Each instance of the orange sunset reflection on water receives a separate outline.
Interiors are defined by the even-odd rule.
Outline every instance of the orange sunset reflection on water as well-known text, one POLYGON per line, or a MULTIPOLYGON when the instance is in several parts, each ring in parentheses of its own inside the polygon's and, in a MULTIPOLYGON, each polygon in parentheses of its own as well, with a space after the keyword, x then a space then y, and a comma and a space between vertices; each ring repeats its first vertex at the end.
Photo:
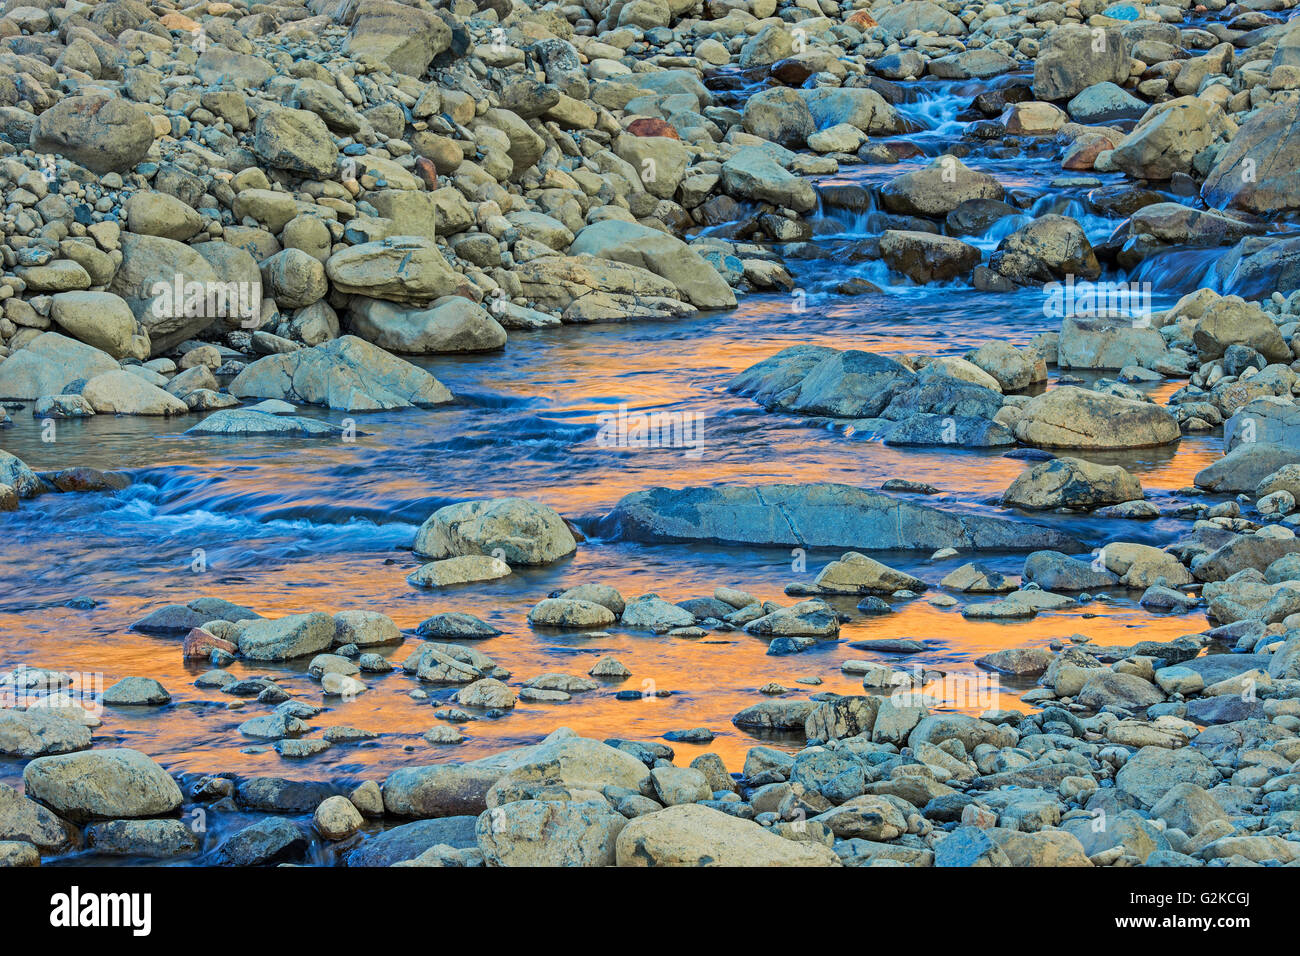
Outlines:
MULTIPOLYGON (((582 542, 576 555, 547 568, 521 570, 499 581, 435 592, 416 591, 404 579, 417 563, 409 550, 419 523, 441 504, 472 498, 517 495, 542 500, 573 520, 604 513, 626 494, 657 486, 836 481, 875 489, 892 476, 927 482, 941 490, 926 503, 1063 526, 1092 545, 1116 539, 1166 543, 1187 529, 1188 522, 1098 522, 1077 516, 1015 515, 995 503, 1027 463, 994 451, 889 448, 867 435, 769 413, 724 389, 732 375, 790 345, 810 343, 890 353, 958 353, 990 337, 1023 340, 1042 328, 1029 310, 1009 332, 1006 304, 970 305, 956 324, 951 301, 907 306, 893 299, 793 316, 787 296, 757 296, 732 313, 677 323, 570 327, 512 339, 505 353, 420 360, 461 399, 455 406, 355 416, 362 434, 354 443, 185 436, 191 422, 102 417, 62 424, 58 443, 44 444, 31 414, 19 412, 3 446, 42 471, 81 465, 131 472, 134 485, 118 495, 48 495, 6 517, 0 579, 22 583, 0 599, 0 663, 102 674, 105 687, 125 676, 155 677, 174 697, 167 708, 105 708, 95 744, 136 746, 172 769, 302 777, 376 777, 405 764, 471 759, 535 740, 562 725, 594 737, 660 739, 666 731, 705 727, 718 736, 710 745, 674 744, 682 764, 697 752, 716 751, 735 772, 755 742, 792 748, 802 741, 759 738, 732 726, 733 714, 764 699, 757 688, 775 680, 793 696, 863 693, 860 679, 840 672, 843 661, 867 659, 975 677, 975 660, 989 651, 1085 635, 1094 643, 1124 645, 1205 630, 1205 616, 1148 614, 1128 591, 1018 623, 974 622, 928 603, 942 577, 971 556, 931 564, 925 554, 877 556, 927 581, 931 590, 881 616, 862 617, 851 598, 833 602, 852 618, 838 638, 797 656, 768 657, 767 641, 738 632, 712 632, 698 640, 613 630, 596 638, 535 631, 526 622, 527 611, 552 591, 591 581, 613 585, 627 598, 654 592, 671 601, 705 597, 724 585, 787 603, 786 585, 807 582, 836 552, 810 554, 804 572, 780 549, 582 542), (505 717, 461 723, 465 744, 433 747, 421 739, 455 689, 420 685, 406 674, 362 675, 370 690, 350 702, 324 698, 302 660, 284 665, 234 663, 231 674, 274 674, 290 694, 325 708, 308 736, 345 724, 382 735, 363 745, 336 746, 309 760, 284 760, 270 746, 240 736, 237 726, 269 708, 193 686, 206 667, 183 664, 178 639, 140 635, 129 626, 157 606, 217 595, 268 616, 358 608, 385 612, 408 632, 437 611, 473 613, 504 633, 473 645, 512 672, 512 685, 551 671, 584 675, 601 656, 614 655, 633 675, 562 703, 521 703, 505 717), (702 454, 691 458, 678 449, 605 448, 595 440, 601 415, 622 406, 632 412, 666 410, 704 415, 702 454), (932 642, 920 655, 886 655, 850 648, 851 641, 906 637, 932 642), (618 690, 668 690, 671 696, 616 700, 618 690), (92 610, 63 606, 78 596, 98 602, 92 610), (196 548, 206 556, 202 574, 191 570, 196 548), (418 687, 433 700, 410 699, 418 687)), ((1176 446, 1085 458, 1131 469, 1154 499, 1167 504, 1221 453, 1221 438, 1189 436, 1176 446)), ((948 705, 968 712, 1017 707, 1031 683, 1001 678, 990 699, 948 705)), ((1024 555, 980 556, 1003 573, 1019 575, 1024 555)), ((400 663, 419 641, 409 635, 404 644, 381 652, 400 663)), ((340 423, 344 413, 306 409, 301 413, 340 423)), ((13 778, 22 767, 5 762, 0 777, 13 778)), ((1162 402, 1176 384, 1151 392, 1162 402)))

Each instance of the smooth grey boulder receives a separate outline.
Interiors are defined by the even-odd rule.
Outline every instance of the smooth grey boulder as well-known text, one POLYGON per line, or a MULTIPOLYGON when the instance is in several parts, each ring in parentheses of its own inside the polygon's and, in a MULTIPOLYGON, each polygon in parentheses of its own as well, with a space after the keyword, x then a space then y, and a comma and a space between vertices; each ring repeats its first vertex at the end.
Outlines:
POLYGON ((0 399, 31 401, 45 396, 66 394, 73 383, 83 383, 99 375, 119 370, 118 362, 106 352, 56 332, 43 332, 22 348, 15 351, 0 363, 0 399))
POLYGON ((149 114, 143 107, 124 98, 100 93, 66 97, 41 113, 31 128, 30 146, 38 153, 58 153, 98 174, 128 171, 145 158, 154 140, 154 130, 149 114))
POLYGON ((337 437, 344 434, 344 429, 330 423, 299 416, 279 415, 248 409, 225 409, 213 413, 196 425, 187 430, 186 434, 244 436, 257 435, 288 437, 337 437))
POLYGON ((270 398, 305 404, 321 405, 347 411, 378 410, 415 406, 430 407, 452 401, 452 394, 431 374, 355 336, 346 335, 313 348, 267 356, 247 366, 230 384, 230 392, 238 398, 270 398))
POLYGON ((181 806, 182 795, 175 781, 153 760, 141 752, 124 747, 39 757, 29 763, 23 773, 24 790, 29 797, 49 807, 65 819, 78 823, 107 819, 151 817, 167 815, 181 806))
POLYGON ((1050 528, 1010 520, 954 513, 843 484, 816 483, 800 485, 774 484, 749 487, 697 487, 681 489, 657 488, 625 496, 597 525, 602 536, 652 543, 703 541, 724 544, 781 547, 835 547, 863 551, 931 551, 947 547, 1015 551, 1049 550, 1080 551, 1083 545, 1070 536, 1050 528))
POLYGON ((346 864, 350 867, 372 867, 389 866, 402 861, 414 859, 433 846, 446 845, 458 848, 476 847, 475 825, 477 817, 469 815, 420 820, 396 826, 370 837, 346 856, 346 864))

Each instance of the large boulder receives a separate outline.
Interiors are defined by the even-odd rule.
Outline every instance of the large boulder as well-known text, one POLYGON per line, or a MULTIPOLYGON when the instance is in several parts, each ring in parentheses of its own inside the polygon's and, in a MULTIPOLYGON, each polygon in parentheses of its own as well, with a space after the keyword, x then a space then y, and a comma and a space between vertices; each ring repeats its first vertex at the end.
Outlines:
POLYGON ((150 115, 144 108, 124 98, 103 93, 63 97, 38 117, 31 130, 30 145, 38 153, 58 153, 98 174, 129 171, 145 158, 154 141, 154 130, 150 115))
POLYGON ((55 332, 43 332, 22 348, 15 351, 0 363, 0 400, 34 400, 45 396, 67 394, 75 384, 78 391, 82 384, 98 375, 118 370, 119 366, 112 356, 96 348, 55 332))
POLYGON ((864 87, 818 87, 799 91, 811 114, 818 130, 825 130, 841 124, 847 124, 873 136, 887 136, 906 132, 909 128, 899 113, 875 90, 864 87))
POLYGON ((335 253, 326 261, 326 273, 336 292, 360 295, 407 304, 422 305, 457 291, 463 280, 450 266, 433 240, 418 236, 397 236, 346 247, 335 253))
POLYGON ((429 373, 355 336, 346 335, 315 347, 267 356, 248 365, 229 385, 230 393, 240 398, 277 399, 350 411, 378 410, 415 406, 430 407, 452 401, 452 394, 429 373))
POLYGON ((683 241, 667 233, 640 224, 611 219, 590 224, 579 232, 569 249, 571 255, 587 254, 646 269, 673 283, 682 298, 700 308, 730 308, 736 305, 735 293, 715 268, 683 241))
POLYGON ((421 78, 436 55, 450 48, 453 34, 449 26, 431 10, 386 0, 371 0, 356 7, 356 13, 344 47, 346 53, 355 57, 365 56, 382 62, 397 72, 421 78))
POLYGON ((605 800, 580 802, 575 801, 519 800, 500 805, 481 814, 476 825, 477 843, 488 866, 609 866, 615 864, 615 841, 628 821, 623 815, 613 810, 605 800))
POLYGON ((807 138, 817 128, 807 104, 796 90, 778 86, 754 94, 746 102, 742 117, 742 126, 746 132, 788 148, 797 149, 805 146, 807 138))
POLYGON ((190 409, 185 402, 124 368, 98 375, 86 382, 81 395, 97 414, 118 414, 160 416, 169 416, 188 413, 190 409))
POLYGON ((167 351, 214 323, 223 322, 229 327, 237 327, 242 321, 255 320, 261 303, 260 280, 254 289, 218 274, 211 264, 194 246, 159 236, 139 235, 127 232, 121 234, 122 261, 108 289, 127 302, 136 318, 148 333, 151 352, 155 356, 167 351))
POLYGON ((610 260, 579 256, 544 256, 516 266, 513 273, 519 279, 523 294, 539 308, 561 312, 562 322, 583 323, 601 321, 624 321, 635 318, 690 315, 696 312, 695 306, 680 301, 676 285, 646 269, 610 260))
POLYGON ((350 306, 348 316, 351 332, 384 349, 398 353, 419 354, 454 352, 488 351, 503 348, 507 339, 506 331, 485 309, 469 300, 458 296, 450 296, 427 308, 408 308, 384 300, 356 297, 350 306))
POLYGON ((1067 105, 1068 113, 1076 122, 1089 125, 1104 124, 1117 120, 1140 119, 1148 108, 1148 104, 1109 80, 1090 85, 1071 99, 1067 105))
POLYGON ((32 498, 44 492, 46 488, 42 481, 25 462, 8 452, 0 450, 0 485, 5 485, 20 498, 32 498))
POLYGON ((29 763, 23 773, 24 790, 29 797, 47 806, 65 819, 78 823, 99 820, 164 816, 181 807, 182 795, 175 781, 153 759, 138 751, 124 747, 39 757, 29 763))
POLYGON ((56 324, 76 339, 103 351, 115 359, 119 359, 131 353, 136 332, 136 319, 129 305, 119 296, 104 291, 72 291, 52 296, 50 316, 56 324))
POLYGON ((1058 348, 1058 365, 1063 368, 1120 369, 1130 366, 1149 368, 1168 357, 1169 347, 1159 329, 1117 316, 1087 317, 1068 315, 1063 319, 1058 348))
POLYGON ((1088 509, 1140 499, 1144 496, 1138 479, 1121 467, 1095 464, 1078 458, 1059 457, 1034 466, 1019 475, 1003 495, 1002 503, 1007 506, 1035 510, 1048 510, 1058 508, 1088 509))
MULTIPOLYGON (((787 358, 793 361, 795 369, 803 371, 802 375, 779 391, 773 389, 760 391, 755 397, 769 409, 804 414, 854 418, 868 418, 880 416, 896 395, 915 381, 915 374, 895 360, 874 353, 852 350, 842 352, 818 353, 820 361, 805 364, 803 353, 791 354, 788 350, 773 359, 787 358)), ((740 390, 739 377, 728 386, 740 390)))
POLYGON ((462 849, 476 846, 475 826, 477 818, 472 815, 430 818, 398 825, 371 836, 347 855, 346 862, 349 867, 371 867, 390 866, 403 861, 414 859, 432 847, 444 845, 462 849))
POLYGON ((1224 424, 1224 448, 1230 452, 1242 444, 1269 444, 1300 452, 1300 407, 1279 397, 1261 397, 1251 401, 1237 410, 1224 424))
POLYGON ((1218 156, 1200 191, 1207 204, 1221 208, 1230 206, 1263 216, 1270 216, 1300 209, 1300 183, 1295 173, 1300 166, 1300 103, 1292 99, 1261 107, 1252 114, 1218 156))
POLYGON ((743 147, 724 163, 722 169, 722 187, 727 194, 744 199, 770 203, 804 213, 812 211, 817 205, 816 193, 809 182, 790 173, 765 151, 756 147, 743 147))
POLYGON ((751 487, 726 486, 677 489, 657 488, 625 496, 598 524, 601 535, 643 542, 679 542, 702 541, 724 544, 781 547, 833 547, 861 551, 931 551, 946 547, 1019 551, 1046 549, 1080 551, 1079 543, 1061 531, 1004 519, 958 514, 842 484, 816 483, 802 485, 774 484, 751 487))
POLYGON ((503 773, 500 767, 471 763, 404 767, 393 772, 386 778, 382 789, 385 812, 399 817, 428 818, 476 816, 487 809, 486 795, 503 773))
POLYGON ((902 273, 915 282, 923 284, 934 281, 945 281, 969 274, 982 259, 980 250, 955 238, 917 231, 886 230, 879 240, 880 257, 894 270, 902 273))
POLYGON ((246 659, 261 661, 279 661, 308 656, 328 650, 334 642, 336 627, 333 617, 322 612, 313 612, 276 619, 257 619, 237 622, 232 630, 232 638, 237 641, 240 652, 246 659))
POLYGON ((1230 132, 1230 122, 1218 106, 1193 96, 1185 96, 1153 106, 1133 130, 1127 134, 1111 154, 1113 165, 1136 179, 1168 180, 1176 173, 1191 173, 1195 157, 1230 132))
POLYGON ((1119 791, 1135 798, 1146 808, 1157 804, 1166 793, 1178 784, 1188 783, 1207 789, 1216 785, 1222 778, 1205 755, 1190 747, 1173 750, 1158 746, 1145 746, 1129 759, 1116 775, 1116 786, 1119 791))
POLYGON ((972 200, 1001 200, 1005 192, 994 177, 981 171, 971 169, 954 156, 946 155, 937 158, 925 167, 898 175, 881 189, 881 197, 886 208, 893 212, 916 216, 944 217, 964 202, 972 200))
POLYGON ((416 554, 434 560, 463 555, 494 555, 511 565, 541 565, 551 563, 576 551, 576 541, 563 519, 552 509, 538 502, 516 497, 471 501, 445 506, 432 514, 417 531, 414 548, 416 554))
POLYGON ((1300 461, 1300 448, 1294 445, 1280 445, 1267 440, 1238 442, 1225 456, 1214 461, 1196 474, 1193 480, 1196 487, 1219 493, 1252 493, 1265 478, 1282 468, 1300 461))
POLYGON ((269 166, 308 178, 319 179, 330 177, 335 173, 338 160, 338 150, 324 121, 313 112, 282 107, 274 107, 262 113, 257 120, 253 145, 254 152, 269 166))
POLYGON ((22 711, 7 709, 0 710, 0 755, 28 758, 45 755, 68 753, 88 749, 91 743, 91 734, 86 725, 63 714, 37 707, 22 711))
POLYGON ((1020 284, 1031 284, 1075 277, 1088 280, 1099 278, 1101 272, 1100 264, 1081 226, 1071 217, 1045 214, 1002 239, 990 259, 990 268, 1020 284))
POLYGON ((1029 400, 1014 426, 1015 435, 1021 442, 1043 448, 1072 448, 1088 450, 1124 449, 1160 446, 1178 441, 1181 435, 1178 423, 1165 409, 1152 403, 1130 400, 1073 386, 1059 386, 1029 400))
POLYGON ((1255 303, 1236 295, 1222 296, 1207 288, 1185 295, 1166 314, 1166 322, 1176 322, 1181 336, 1191 339, 1196 347, 1199 360, 1204 363, 1220 358, 1230 345, 1245 345, 1258 352, 1270 362, 1287 363, 1291 361, 1290 347, 1268 313, 1255 303))
POLYGON ((508 801, 512 793, 538 785, 557 785, 572 791, 602 791, 607 787, 617 787, 648 795, 654 792, 649 769, 640 759, 627 752, 597 740, 578 736, 566 728, 561 728, 534 745, 504 752, 475 762, 475 766, 496 768, 499 773, 496 787, 487 794, 487 807, 497 807, 508 801))
POLYGON ((755 823, 697 804, 684 804, 638 817, 624 826, 617 840, 617 864, 623 866, 835 866, 840 863, 833 851, 819 843, 784 839, 755 823))
POLYGON ((1127 232, 1131 236, 1151 236, 1163 242, 1175 245, 1214 246, 1229 244, 1265 229, 1260 225, 1246 221, 1237 214, 1230 214, 1213 209, 1200 210, 1175 202, 1151 203, 1134 212, 1129 218, 1127 232))
POLYGON ((19 841, 30 844, 46 852, 57 853, 72 848, 75 830, 47 808, 25 797, 9 786, 0 783, 0 841, 19 841))
POLYGON ((614 145, 614 154, 632 166, 637 175, 637 182, 651 195, 664 199, 672 199, 684 177, 692 155, 679 140, 664 136, 639 136, 628 133, 619 136, 614 145))
POLYGON ((875 9, 876 23, 885 34, 894 39, 901 39, 916 31, 924 33, 936 33, 946 36, 961 36, 967 31, 962 21, 938 4, 924 0, 906 0, 902 3, 875 9))
POLYGON ((1123 84, 1128 80, 1130 69, 1129 44, 1119 29, 1111 27, 1093 29, 1075 23, 1055 27, 1042 42, 1035 62, 1033 88, 1035 99, 1053 101, 1070 99, 1089 87, 1104 82, 1123 84))

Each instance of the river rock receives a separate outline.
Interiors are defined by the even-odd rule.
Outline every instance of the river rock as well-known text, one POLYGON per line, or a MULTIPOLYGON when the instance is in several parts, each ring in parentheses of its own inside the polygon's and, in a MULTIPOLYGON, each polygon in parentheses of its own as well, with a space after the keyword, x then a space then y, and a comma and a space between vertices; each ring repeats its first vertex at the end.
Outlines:
POLYGON ((814 581, 811 593, 832 594, 882 594, 889 595, 901 590, 924 591, 928 586, 925 582, 913 576, 895 570, 875 560, 857 552, 849 552, 824 567, 814 581))
POLYGON ((456 293, 462 280, 449 266, 434 241, 418 236, 397 236, 344 248, 334 253, 326 262, 326 272, 335 291, 411 305, 424 305, 443 296, 456 293))
POLYGON ((265 398, 325 406, 346 411, 380 410, 415 406, 430 407, 452 401, 451 393, 432 375, 355 336, 347 335, 313 348, 266 356, 248 365, 230 384, 230 392, 240 398, 265 398))
POLYGON ((1300 139, 1296 135, 1298 118, 1296 102, 1292 100, 1263 105, 1249 117, 1219 154, 1202 187, 1201 194, 1209 205, 1221 208, 1229 206, 1263 216, 1271 216, 1300 208, 1300 191, 1293 172, 1300 163, 1300 139))
POLYGON ((627 823, 617 838, 617 863, 622 866, 834 866, 840 863, 833 852, 823 845, 789 840, 771 833, 758 825, 697 804, 669 808, 641 816, 627 823))
POLYGON ((0 783, 0 841, 20 841, 32 845, 45 852, 56 853, 65 851, 74 845, 74 829, 47 808, 20 794, 10 787, 0 783))
POLYGON ((485 309, 459 296, 451 296, 426 309, 406 308, 378 299, 359 298, 352 304, 349 314, 350 328, 356 334, 382 348, 393 352, 427 354, 433 353, 490 351, 504 347, 507 338, 505 330, 485 309))
POLYGON ((119 681, 104 691, 103 703, 114 706, 158 706, 170 703, 171 696, 159 681, 153 678, 127 677, 119 681))
POLYGON ((1061 508, 1087 509, 1141 499, 1143 493, 1138 479, 1119 466, 1098 465, 1076 458, 1060 457, 1036 465, 1019 475, 1003 495, 1002 502, 1004 506, 1038 510, 1061 508))
POLYGON ((1169 444, 1181 438, 1177 421, 1164 409, 1151 403, 1133 401, 1069 385, 1054 388, 1030 400, 1023 408, 1013 430, 1020 441, 1042 448, 1072 448, 1094 450, 1138 448, 1169 444))
POLYGON ((46 487, 38 476, 20 459, 6 451, 0 450, 0 482, 19 498, 31 498, 44 492, 46 487))
POLYGON ((86 383, 81 394, 97 414, 114 414, 160 416, 187 414, 190 410, 186 403, 158 387, 124 369, 99 374, 86 383))
POLYGON ((76 291, 56 294, 51 300, 51 318, 63 329, 77 339, 106 353, 114 359, 119 359, 131 353, 136 332, 136 320, 128 304, 118 296, 107 292, 76 291))
POLYGON ((947 547, 1024 551, 1051 548, 1078 550, 1078 544, 1062 532, 1018 522, 952 513, 879 493, 840 484, 816 483, 804 485, 721 486, 678 489, 657 488, 628 495, 598 523, 601 535, 643 542, 706 541, 725 544, 783 547, 844 547, 868 551, 891 550, 921 550, 929 552, 947 547))
POLYGON ((1107 82, 1121 85, 1128 80, 1130 67, 1128 44, 1120 30, 1110 27, 1093 29, 1076 23, 1054 27, 1042 42, 1034 66, 1033 92, 1037 99, 1051 101, 1068 99, 1076 96, 1088 87, 1107 82))
MULTIPOLYGON (((614 623, 616 617, 608 608, 589 601, 560 598, 548 598, 536 605, 528 614, 529 623, 535 626, 565 628, 600 628, 614 623)), ((694 623, 693 616, 690 623, 694 623)))
POLYGON ((216 863, 226 866, 266 866, 299 861, 306 855, 310 842, 303 830, 292 821, 282 818, 268 818, 250 825, 238 831, 224 841, 216 850, 216 863))
POLYGON ((329 649, 334 641, 336 626, 334 621, 327 613, 313 612, 272 620, 268 619, 238 622, 233 629, 241 654, 250 660, 279 661, 312 655, 329 649))
POLYGON ((1116 147, 1111 154, 1113 165, 1136 179, 1168 180, 1176 173, 1191 173, 1194 159, 1226 132, 1229 121, 1218 106, 1193 96, 1185 96, 1154 105, 1116 147))
POLYGON ((31 147, 39 153, 58 153, 98 174, 129 171, 144 159, 154 141, 154 128, 146 109, 124 98, 103 93, 90 93, 85 95, 65 97, 40 114, 31 129, 31 147))
POLYGON ((735 307, 736 300, 731 288, 713 266, 681 240, 655 229, 640 225, 611 219, 589 225, 578 233, 568 251, 573 255, 588 254, 642 268, 661 276, 674 284, 681 297, 700 308, 713 309, 735 307))
POLYGON ((1176 784, 1187 783, 1207 789, 1219 782, 1220 778, 1210 761, 1200 752, 1192 748, 1172 750, 1163 747, 1147 746, 1142 748, 1123 765, 1116 777, 1116 786, 1118 790, 1135 798, 1144 808, 1157 804, 1176 784))
POLYGON ((924 168, 899 175, 881 189, 881 197, 888 210, 906 215, 937 217, 945 216, 964 202, 977 199, 1002 200, 1004 193, 1002 186, 989 174, 969 168, 955 156, 945 155, 937 158, 924 168))
POLYGON ((89 749, 91 741, 90 730, 81 722, 43 708, 38 707, 22 711, 7 708, 0 710, 0 754, 25 758, 67 753, 89 749))
POLYGON ((604 800, 584 802, 533 800, 520 800, 500 805, 480 815, 476 826, 477 843, 488 866, 609 866, 615 863, 615 841, 627 822, 627 818, 614 811, 604 800))
POLYGON ((42 332, 24 347, 15 351, 0 363, 0 399, 34 400, 44 396, 65 394, 75 383, 83 383, 99 375, 118 371, 118 364, 111 355, 99 349, 55 332, 42 332))
POLYGON ((23 773, 24 789, 29 796, 51 808, 64 818, 76 822, 107 819, 150 817, 169 814, 181 806, 182 796, 176 784, 158 764, 139 751, 123 748, 39 757, 29 763, 23 773))
POLYGON ((561 516, 541 503, 520 498, 504 498, 465 502, 441 508, 428 518, 417 532, 414 549, 421 557, 440 559, 464 554, 493 555, 511 565, 539 565, 552 563, 576 551, 576 542, 561 516))
POLYGON ((1058 365, 1063 368, 1108 369, 1121 369, 1127 366, 1137 366, 1150 369, 1168 360, 1169 349, 1159 330, 1151 326, 1139 324, 1129 317, 1078 317, 1071 315, 1063 319, 1058 349, 1058 365))
POLYGON ((925 232, 886 230, 880 237, 880 256, 891 268, 902 273, 915 282, 923 284, 928 282, 949 280, 969 273, 981 261, 982 255, 978 249, 951 237, 933 235, 925 232))
POLYGON ((509 565, 497 558, 484 555, 463 555, 424 564, 407 576, 407 582, 420 587, 445 587, 480 581, 496 580, 509 575, 511 571, 509 565))
POLYGON ((89 826, 86 832, 87 847, 96 853, 109 856, 166 859, 196 854, 200 847, 200 840, 190 825, 180 820, 114 820, 89 826))
POLYGON ((765 152, 755 147, 743 147, 722 165, 722 186, 728 194, 736 197, 788 207, 796 212, 810 212, 818 204, 815 192, 807 181, 788 172, 765 152))

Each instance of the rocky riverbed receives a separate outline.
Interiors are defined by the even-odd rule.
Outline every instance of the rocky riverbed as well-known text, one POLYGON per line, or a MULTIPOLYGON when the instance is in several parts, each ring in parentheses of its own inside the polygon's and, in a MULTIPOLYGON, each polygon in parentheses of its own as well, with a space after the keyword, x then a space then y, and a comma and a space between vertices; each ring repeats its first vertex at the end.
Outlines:
POLYGON ((1300 276, 1296 273, 1300 25, 1288 0, 1194 3, 692 0, 231 3, 12 1, 0 16, 0 528, 0 865, 534 865, 1279 866, 1300 861, 1300 276))

